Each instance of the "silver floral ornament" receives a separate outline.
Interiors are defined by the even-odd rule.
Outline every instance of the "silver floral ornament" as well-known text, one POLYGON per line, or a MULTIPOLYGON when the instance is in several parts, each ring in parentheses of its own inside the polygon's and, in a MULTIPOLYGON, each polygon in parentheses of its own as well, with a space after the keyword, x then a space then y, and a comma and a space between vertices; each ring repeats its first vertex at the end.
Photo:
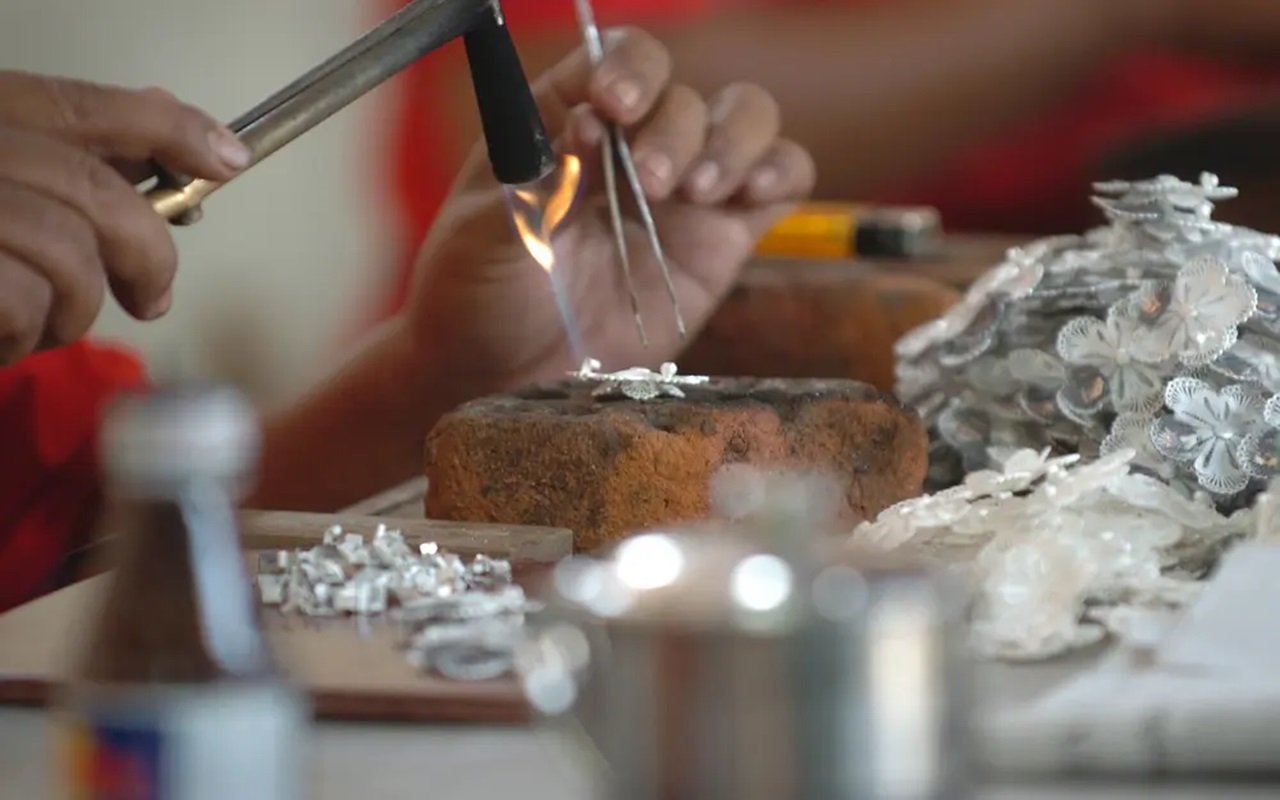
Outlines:
POLYGON ((1155 420, 1150 414, 1120 414, 1115 420, 1101 446, 1101 454, 1106 455, 1125 450, 1131 451, 1135 454, 1130 464, 1135 470, 1154 476, 1169 484, 1186 496, 1193 496, 1200 487, 1196 480, 1187 481, 1181 477, 1178 462, 1169 460, 1157 450, 1152 440, 1152 426, 1155 420))
POLYGON ((1237 459, 1243 469, 1253 477, 1271 480, 1280 474, 1280 395, 1274 395, 1267 400, 1263 412, 1263 423, 1260 428, 1242 438, 1237 451, 1237 459))
POLYGON ((930 489, 960 484, 967 472, 992 468, 992 448, 1018 447, 1091 457, 1126 450, 1134 451, 1134 470, 1171 486, 1181 495, 1206 494, 1225 512, 1244 505, 1276 474, 1280 426, 1264 420, 1261 403, 1280 388, 1280 237, 1213 220, 1214 204, 1237 194, 1206 173, 1193 183, 1164 175, 1148 181, 1116 181, 1096 185, 1094 202, 1105 214, 1108 224, 1083 234, 1045 238, 1010 250, 947 314, 909 333, 896 344, 900 396, 919 410, 931 430, 930 489))
POLYGON ((605 399, 628 399, 642 402, 663 398, 682 398, 686 396, 680 385, 702 385, 709 381, 709 376, 681 375, 673 362, 664 362, 656 372, 642 367, 634 367, 611 373, 601 372, 601 361, 587 357, 577 371, 570 373, 576 380, 594 382, 598 385, 592 392, 594 397, 605 399))
POLYGON ((1083 414, 1097 413, 1108 401, 1113 410, 1120 413, 1150 412, 1159 407, 1164 379, 1158 366, 1140 362, 1133 354, 1134 340, 1140 335, 1138 322, 1130 316, 1120 313, 1110 313, 1105 321, 1092 317, 1078 317, 1069 322, 1058 332, 1057 351, 1069 370, 1060 401, 1083 414))
POLYGON ((1165 405, 1171 412, 1156 419, 1151 428, 1151 438, 1157 452, 1178 463, 1192 465, 1199 484, 1215 494, 1232 495, 1248 486, 1249 476, 1237 457, 1241 442, 1258 431, 1262 423, 1266 400, 1263 394, 1243 385, 1231 385, 1219 390, 1204 381, 1188 377, 1178 377, 1169 382, 1165 391, 1165 405))
POLYGON ((1119 314, 1135 319, 1134 335, 1129 343, 1134 357, 1149 363, 1160 363, 1174 357, 1189 365, 1206 365, 1234 345, 1238 337, 1238 326, 1249 318, 1257 308, 1257 292, 1244 275, 1231 273, 1225 262, 1209 259, 1199 259, 1182 268, 1173 282, 1149 282, 1119 309, 1119 314))

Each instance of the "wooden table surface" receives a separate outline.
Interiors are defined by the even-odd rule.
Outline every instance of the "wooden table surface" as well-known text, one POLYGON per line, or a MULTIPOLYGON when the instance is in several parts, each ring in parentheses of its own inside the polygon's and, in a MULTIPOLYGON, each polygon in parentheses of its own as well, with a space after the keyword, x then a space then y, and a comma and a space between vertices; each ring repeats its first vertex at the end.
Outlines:
MULTIPOLYGON (((329 719, 452 722, 522 722, 528 719, 528 708, 515 680, 510 677, 486 682, 458 682, 422 673, 410 665, 398 645, 398 632, 386 622, 362 626, 349 618, 319 620, 284 616, 270 609, 265 616, 267 632, 287 674, 310 693, 318 716, 329 719)), ((430 540, 463 557, 481 553, 511 560, 517 579, 537 580, 546 569, 571 553, 572 541, 569 531, 561 529, 366 517, 352 514, 324 515, 283 512, 245 512, 242 516, 243 539, 248 550, 312 547, 332 524, 342 524, 347 532, 370 536, 383 522, 401 531, 412 545, 430 540)), ((83 581, 0 616, 0 703, 42 703, 67 676, 77 645, 84 639, 75 632, 97 606, 107 578, 103 576, 83 581)))
MULTIPOLYGON (((579 752, 554 728, 546 726, 408 724, 321 721, 311 731, 308 744, 312 763, 310 800, 397 800, 423 792, 441 800, 482 800, 518 797, 522 800, 597 800, 579 752)), ((1069 784, 1047 781, 1035 784, 990 784, 979 790, 976 800, 1165 800, 1259 800, 1278 796, 1276 786, 1206 782, 1069 784)), ((28 798, 53 797, 53 738, 49 715, 41 709, 0 705, 0 772, 5 782, 3 797, 28 798)), ((979 672, 979 697, 986 705, 997 706, 1027 702, 1094 661, 1098 654, 1086 654, 1045 664, 1017 665, 985 664, 979 672)), ((421 517, 422 481, 415 481, 351 508, 356 513, 384 512, 384 521, 413 531, 414 522, 389 516, 421 517)), ((65 630, 43 628, 39 638, 47 649, 65 636, 65 630)), ((10 651, 16 643, 5 636, 0 617, 0 655, 10 651)), ((426 523, 426 530, 442 533, 439 523, 426 523)), ((315 529, 307 524, 301 534, 306 535, 315 529)), ((285 535, 300 535, 295 527, 285 535)))

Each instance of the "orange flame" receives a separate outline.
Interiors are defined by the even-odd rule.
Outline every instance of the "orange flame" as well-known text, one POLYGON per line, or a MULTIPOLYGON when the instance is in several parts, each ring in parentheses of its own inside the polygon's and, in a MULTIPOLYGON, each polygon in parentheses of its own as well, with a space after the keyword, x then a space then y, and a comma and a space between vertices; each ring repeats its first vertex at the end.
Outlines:
POLYGON ((513 226, 524 247, 548 276, 555 302, 577 364, 583 357, 583 348, 567 286, 561 271, 557 269, 552 239, 557 230, 565 221, 573 207, 583 180, 582 162, 575 156, 565 155, 558 168, 541 180, 520 186, 506 187, 508 207, 513 226))
POLYGON ((574 155, 565 155, 562 160, 560 167, 541 181, 520 187, 510 187, 510 208, 513 224, 521 241, 535 261, 549 274, 554 270, 555 258, 551 243, 552 236, 568 215, 575 201, 582 178, 582 162, 574 155))

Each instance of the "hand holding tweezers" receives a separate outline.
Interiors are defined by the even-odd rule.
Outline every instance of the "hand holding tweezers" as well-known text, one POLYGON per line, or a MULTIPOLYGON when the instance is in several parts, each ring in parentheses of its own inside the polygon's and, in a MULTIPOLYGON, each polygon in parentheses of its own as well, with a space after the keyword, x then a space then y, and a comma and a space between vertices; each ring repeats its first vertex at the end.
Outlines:
MULTIPOLYGON (((681 341, 686 338, 686 329, 665 253, 656 229, 656 225, 639 177, 630 146, 618 125, 610 125, 602 146, 602 169, 615 244, 629 295, 640 339, 647 346, 647 336, 632 276, 623 220, 616 171, 616 166, 620 164, 629 184, 636 207, 667 289, 673 309, 677 328, 681 341)), ((588 54, 593 64, 598 65, 603 61, 604 53, 602 38, 589 0, 575 0, 575 7, 588 54)))

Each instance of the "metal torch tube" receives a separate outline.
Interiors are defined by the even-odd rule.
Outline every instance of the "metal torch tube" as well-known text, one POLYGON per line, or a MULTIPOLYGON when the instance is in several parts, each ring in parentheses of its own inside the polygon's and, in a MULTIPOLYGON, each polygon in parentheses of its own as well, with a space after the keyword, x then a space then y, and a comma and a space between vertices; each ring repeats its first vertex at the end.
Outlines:
MULTIPOLYGON (((470 30, 484 14, 498 14, 492 0, 417 0, 356 41, 233 121, 229 126, 251 150, 255 165, 415 62, 418 59, 470 30)), ((225 182, 162 175, 160 184, 146 194, 155 211, 178 225, 190 220, 202 202, 225 182)))

